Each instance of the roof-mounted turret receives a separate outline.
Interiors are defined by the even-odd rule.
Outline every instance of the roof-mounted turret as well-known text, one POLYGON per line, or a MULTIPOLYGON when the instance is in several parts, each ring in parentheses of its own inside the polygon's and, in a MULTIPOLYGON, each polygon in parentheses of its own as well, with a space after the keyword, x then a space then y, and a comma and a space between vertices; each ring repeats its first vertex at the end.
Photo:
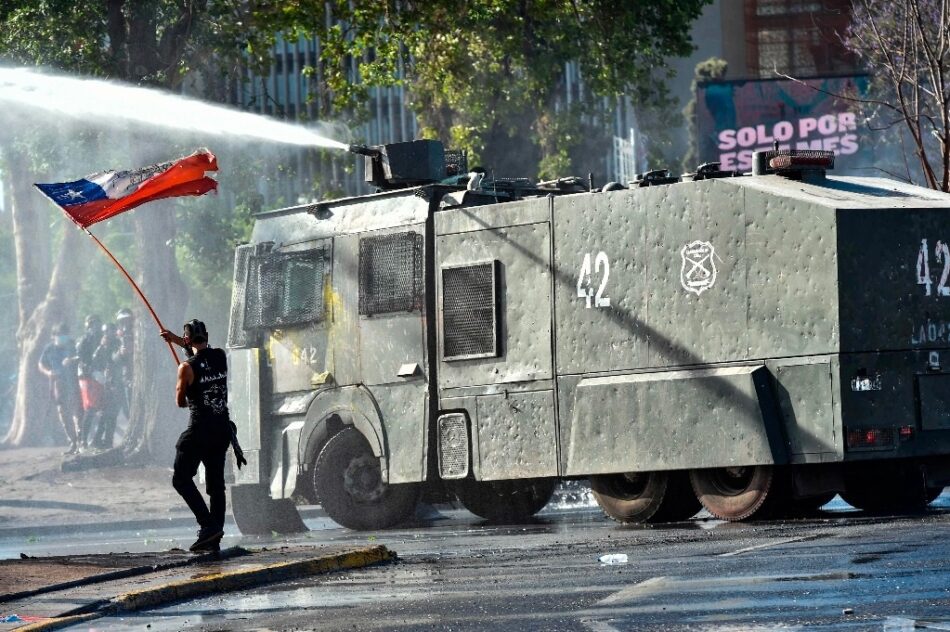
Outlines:
POLYGON ((404 188, 435 183, 451 176, 467 173, 467 160, 463 151, 447 151, 441 142, 436 140, 415 140, 413 141, 370 146, 362 145, 350 145, 349 151, 365 156, 365 181, 383 190, 404 188))

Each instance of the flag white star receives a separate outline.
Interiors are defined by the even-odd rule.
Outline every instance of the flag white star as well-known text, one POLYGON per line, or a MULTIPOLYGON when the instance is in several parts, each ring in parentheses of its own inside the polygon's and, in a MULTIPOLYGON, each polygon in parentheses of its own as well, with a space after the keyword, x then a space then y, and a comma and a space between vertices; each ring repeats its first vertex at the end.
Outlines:
POLYGON ((83 193, 81 191, 67 190, 65 196, 70 199, 68 200, 84 199, 83 193))

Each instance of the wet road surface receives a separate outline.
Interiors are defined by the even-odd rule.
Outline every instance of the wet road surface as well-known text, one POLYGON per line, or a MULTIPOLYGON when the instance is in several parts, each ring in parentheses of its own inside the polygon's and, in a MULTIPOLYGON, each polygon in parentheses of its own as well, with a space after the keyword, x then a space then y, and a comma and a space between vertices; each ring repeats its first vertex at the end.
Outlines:
MULTIPOLYGON (((338 529, 324 519, 307 521, 313 531, 293 538, 271 539, 232 538, 234 543, 256 546, 290 542, 381 543, 400 553, 399 563, 202 599, 128 617, 97 620, 95 630, 397 630, 672 630, 685 629, 717 631, 815 629, 884 630, 950 629, 950 498, 945 494, 928 514, 909 517, 874 517, 851 511, 838 499, 818 519, 732 524, 700 518, 684 523, 653 528, 620 526, 604 518, 596 508, 547 510, 534 523, 515 527, 489 526, 464 511, 444 511, 442 518, 406 528, 370 534, 338 529), (605 565, 597 561, 604 554, 627 554, 626 564, 605 565)), ((42 542, 0 542, 0 552, 32 546, 32 554, 82 549, 130 550, 130 545, 154 549, 187 542, 191 531, 180 529, 94 536, 81 541, 44 537, 42 542)))

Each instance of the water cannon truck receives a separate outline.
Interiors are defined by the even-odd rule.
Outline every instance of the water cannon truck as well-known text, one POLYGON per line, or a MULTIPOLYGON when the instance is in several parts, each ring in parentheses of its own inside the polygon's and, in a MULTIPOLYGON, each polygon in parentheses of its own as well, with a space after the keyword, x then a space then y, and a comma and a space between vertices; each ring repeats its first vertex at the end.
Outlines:
POLYGON ((364 159, 373 194, 278 209, 256 215, 251 242, 236 249, 229 338, 232 410, 249 465, 235 473, 231 502, 238 526, 245 534, 302 529, 293 498, 320 504, 339 525, 368 531, 390 527, 412 516, 421 498, 452 496, 479 517, 498 523, 525 520, 545 506, 559 480, 587 479, 605 514, 623 523, 685 520, 703 508, 724 521, 808 514, 837 494, 866 511, 905 511, 926 507, 950 478, 950 195, 887 179, 830 175, 835 156, 826 152, 783 150, 757 152, 751 175, 708 164, 681 178, 662 170, 597 188, 581 177, 539 182, 469 171, 464 153, 447 151, 435 140, 350 148, 364 159))

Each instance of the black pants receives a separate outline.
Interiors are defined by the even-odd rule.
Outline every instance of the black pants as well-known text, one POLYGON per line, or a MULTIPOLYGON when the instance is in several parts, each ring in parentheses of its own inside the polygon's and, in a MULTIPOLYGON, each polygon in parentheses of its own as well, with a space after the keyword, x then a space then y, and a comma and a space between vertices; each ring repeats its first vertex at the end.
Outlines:
POLYGON ((192 425, 181 435, 176 445, 177 450, 174 465, 174 472, 172 482, 175 489, 182 497, 195 516, 200 527, 207 529, 222 529, 224 525, 226 504, 224 473, 225 458, 230 441, 230 427, 223 424, 209 425, 206 427, 192 425), (210 500, 210 511, 193 480, 200 462, 205 466, 206 491, 210 500))

